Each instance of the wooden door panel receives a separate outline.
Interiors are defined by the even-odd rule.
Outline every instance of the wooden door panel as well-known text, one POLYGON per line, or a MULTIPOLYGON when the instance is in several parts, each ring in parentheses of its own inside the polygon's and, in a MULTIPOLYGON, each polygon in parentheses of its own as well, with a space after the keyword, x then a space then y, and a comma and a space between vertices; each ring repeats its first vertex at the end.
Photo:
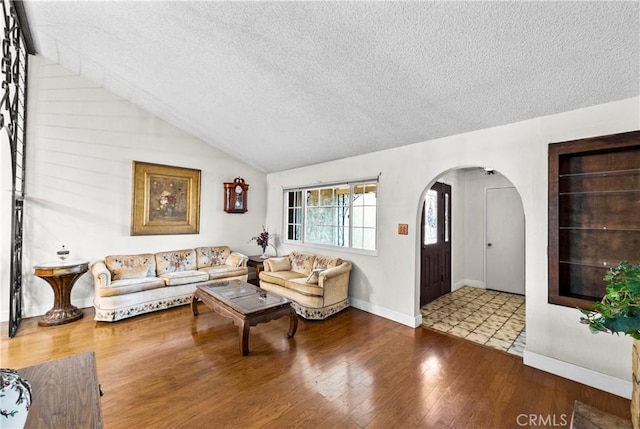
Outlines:
POLYGON ((427 252, 427 254, 423 255, 422 266, 423 280, 421 286, 421 306, 438 298, 441 294, 441 264, 440 255, 435 252, 427 252))

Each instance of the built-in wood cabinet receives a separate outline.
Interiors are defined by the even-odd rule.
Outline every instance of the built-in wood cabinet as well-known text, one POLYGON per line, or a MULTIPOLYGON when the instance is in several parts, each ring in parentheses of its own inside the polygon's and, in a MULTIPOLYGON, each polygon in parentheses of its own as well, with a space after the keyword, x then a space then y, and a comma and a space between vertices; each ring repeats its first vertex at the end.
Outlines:
POLYGON ((608 269, 624 260, 634 263, 640 263, 640 131, 626 133, 553 144, 549 144, 549 242, 548 257, 549 279, 549 302, 572 307, 587 307, 604 296, 606 284, 603 279, 608 269))

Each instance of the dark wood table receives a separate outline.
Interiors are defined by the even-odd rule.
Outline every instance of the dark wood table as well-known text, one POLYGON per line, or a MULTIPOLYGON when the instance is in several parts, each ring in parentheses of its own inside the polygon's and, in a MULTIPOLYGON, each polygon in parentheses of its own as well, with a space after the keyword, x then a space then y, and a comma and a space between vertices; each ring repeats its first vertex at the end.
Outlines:
POLYGON ((41 326, 54 326, 69 323, 83 318, 83 312, 79 309, 71 304, 71 291, 77 279, 88 270, 89 263, 85 261, 57 261, 34 266, 34 274, 49 283, 53 290, 54 294, 54 303, 53 308, 46 312, 37 323, 41 326))
POLYGON ((248 341, 250 326, 255 326, 260 323, 265 323, 284 316, 289 316, 290 321, 289 326, 288 337, 292 339, 297 329, 298 319, 295 311, 290 305, 290 299, 262 290, 255 286, 239 280, 206 285, 198 285, 192 297, 191 308, 194 316, 198 316, 197 302, 201 301, 215 312, 224 317, 230 318, 239 329, 240 343, 240 351, 244 357, 249 353, 248 341))
POLYGON ((100 388, 98 383, 95 356, 94 352, 86 352, 65 358, 21 369, 17 371, 31 386, 32 401, 26 421, 25 427, 30 429, 51 428, 72 428, 76 429, 93 428, 103 428, 102 416, 100 402, 100 388))
POLYGON ((574 403, 574 409, 570 423, 570 429, 590 429, 605 428, 628 429, 632 429, 632 421, 607 413, 576 400, 574 403))
POLYGON ((264 270, 264 263, 265 259, 260 256, 262 255, 253 255, 255 256, 250 256, 248 257, 247 266, 250 267, 254 268, 256 277, 255 279, 255 283, 251 282, 257 286, 259 286, 259 273, 264 270))

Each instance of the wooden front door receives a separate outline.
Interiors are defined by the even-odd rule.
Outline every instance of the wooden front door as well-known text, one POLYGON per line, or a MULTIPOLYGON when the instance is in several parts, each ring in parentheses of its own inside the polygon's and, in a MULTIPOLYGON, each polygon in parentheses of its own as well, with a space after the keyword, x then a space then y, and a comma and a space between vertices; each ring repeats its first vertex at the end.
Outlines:
POLYGON ((443 183, 436 182, 427 194, 423 208, 421 227, 421 282, 420 307, 451 291, 451 186, 443 183))

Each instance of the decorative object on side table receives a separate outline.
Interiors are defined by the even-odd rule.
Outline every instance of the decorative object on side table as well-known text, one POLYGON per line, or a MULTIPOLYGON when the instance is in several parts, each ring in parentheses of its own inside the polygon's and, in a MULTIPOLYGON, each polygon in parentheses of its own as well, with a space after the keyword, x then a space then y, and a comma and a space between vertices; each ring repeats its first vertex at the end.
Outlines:
POLYGON ((70 253, 68 249, 66 249, 65 245, 62 245, 61 249, 56 252, 58 257, 60 260, 64 260, 68 258, 69 254, 70 253))
POLYGON ((640 281, 640 264, 633 265, 627 261, 623 261, 617 266, 610 269, 604 279, 607 283, 606 293, 602 300, 589 309, 580 309, 584 316, 580 319, 581 323, 588 325, 592 333, 605 332, 618 335, 622 333, 633 338, 632 354, 632 391, 631 412, 633 429, 640 429, 640 281))
MULTIPOLYGON (((256 236, 252 237, 248 242, 255 241, 261 247, 262 251, 262 259, 266 259, 269 257, 266 253, 266 249, 269 245, 270 234, 263 225, 262 227, 263 229, 261 233, 256 236)), ((276 255, 277 257, 277 250, 276 255)))
POLYGON ((29 383, 22 378, 16 370, 4 368, 0 368, 0 427, 23 428, 26 422, 29 409, 31 405, 31 387, 29 383))
POLYGON ((230 213, 245 213, 247 210, 247 194, 249 185, 245 183, 244 179, 238 177, 232 182, 228 182, 224 183, 224 190, 225 194, 224 207, 225 212, 230 213))
POLYGON ((87 271, 89 263, 86 261, 72 260, 67 261, 58 261, 46 263, 34 266, 34 274, 49 283, 54 293, 54 303, 53 308, 45 313, 38 322, 38 326, 54 326, 72 322, 83 318, 83 311, 72 305, 70 299, 72 289, 77 279, 87 271))

